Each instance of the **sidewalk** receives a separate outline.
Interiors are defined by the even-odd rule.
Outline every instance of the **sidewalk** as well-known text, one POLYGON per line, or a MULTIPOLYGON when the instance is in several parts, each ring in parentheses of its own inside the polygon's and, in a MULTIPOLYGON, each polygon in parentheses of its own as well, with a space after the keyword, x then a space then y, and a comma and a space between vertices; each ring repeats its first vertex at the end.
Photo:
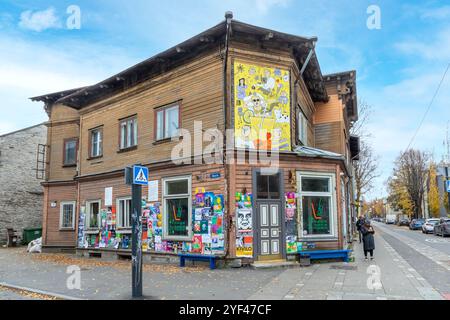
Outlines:
POLYGON ((310 267, 290 269, 285 271, 260 290, 248 298, 251 299, 274 300, 284 299, 289 300, 423 300, 441 300, 442 296, 404 260, 395 251, 381 236, 375 236, 376 248, 374 261, 365 262, 361 243, 354 242, 354 248, 355 262, 351 263, 338 262, 314 264, 310 267), (380 281, 376 281, 376 272, 380 272, 380 281))

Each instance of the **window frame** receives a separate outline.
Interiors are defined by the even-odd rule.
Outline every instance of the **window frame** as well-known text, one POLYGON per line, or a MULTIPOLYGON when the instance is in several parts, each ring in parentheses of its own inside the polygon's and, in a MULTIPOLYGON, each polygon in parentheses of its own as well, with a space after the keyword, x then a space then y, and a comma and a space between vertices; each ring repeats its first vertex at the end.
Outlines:
POLYGON ((163 218, 163 240, 186 241, 192 241, 193 237, 192 222, 192 175, 186 175, 182 176, 170 177, 162 178, 162 192, 163 218), (168 214, 166 202, 167 199, 178 199, 181 198, 188 198, 188 232, 187 236, 174 236, 168 235, 168 219, 167 214, 168 214), (177 181, 179 180, 187 180, 188 184, 188 194, 166 195, 167 189, 166 182, 177 181))
POLYGON ((125 151, 136 148, 138 145, 138 123, 137 114, 133 115, 125 118, 119 119, 119 123, 118 128, 119 128, 118 141, 119 151, 125 151), (130 145, 128 145, 129 123, 132 119, 134 121, 134 125, 132 135, 134 141, 132 141, 130 145), (122 124, 125 124, 126 135, 124 138, 124 145, 122 145, 122 124))
POLYGON ((78 160, 78 155, 79 141, 78 137, 74 137, 70 138, 67 138, 63 140, 63 167, 72 167, 77 166, 78 160), (66 147, 69 142, 72 142, 75 141, 75 159, 74 163, 66 163, 67 160, 66 155, 66 147))
POLYGON ((94 159, 103 157, 103 126, 99 126, 88 130, 90 131, 89 132, 89 159, 94 159), (99 132, 100 135, 99 148, 100 151, 98 155, 94 155, 93 152, 93 133, 95 132, 99 132))
POLYGON ((171 138, 176 137, 178 136, 176 135, 168 137, 165 136, 166 126, 165 128, 166 116, 166 111, 174 107, 178 107, 178 129, 181 129, 182 125, 181 113, 182 111, 182 105, 181 100, 170 104, 155 108, 154 111, 154 138, 155 142, 156 142, 173 139, 171 138), (158 138, 158 114, 159 112, 163 112, 163 116, 162 123, 163 126, 162 131, 163 136, 160 138, 158 138))
POLYGON ((308 146, 308 120, 301 107, 299 106, 298 105, 297 112, 297 138, 300 143, 304 146, 308 146))
POLYGON ((86 210, 85 208, 86 218, 85 225, 87 230, 96 230, 100 229, 101 222, 99 218, 100 218, 101 204, 102 201, 99 199, 97 200, 89 200, 85 201, 86 210), (99 207, 99 211, 97 215, 97 227, 91 227, 90 224, 90 205, 93 203, 98 203, 99 207))
POLYGON ((132 213, 130 208, 129 216, 129 220, 127 221, 131 224, 128 226, 123 226, 122 224, 120 210, 120 201, 125 201, 125 205, 126 203, 126 201, 130 201, 131 206, 132 204, 132 197, 130 196, 126 196, 122 197, 116 198, 116 212, 117 226, 117 230, 130 230, 132 227, 132 223, 130 222, 132 213))
POLYGON ((298 203, 300 223, 298 234, 300 239, 309 240, 313 239, 326 241, 333 240, 338 240, 338 215, 337 202, 336 179, 336 174, 332 173, 303 171, 297 171, 297 192, 299 195, 298 203), (303 235, 303 228, 304 223, 303 218, 303 202, 302 200, 303 196, 330 197, 330 228, 331 230, 330 234, 318 235, 303 235), (329 178, 329 191, 327 192, 302 191, 302 177, 323 179, 324 178, 329 178))
POLYGON ((76 209, 76 201, 61 201, 60 204, 59 226, 59 230, 64 231, 71 231, 75 230, 76 209), (63 226, 64 208, 65 205, 71 205, 73 209, 72 216, 72 226, 70 227, 65 227, 63 226))

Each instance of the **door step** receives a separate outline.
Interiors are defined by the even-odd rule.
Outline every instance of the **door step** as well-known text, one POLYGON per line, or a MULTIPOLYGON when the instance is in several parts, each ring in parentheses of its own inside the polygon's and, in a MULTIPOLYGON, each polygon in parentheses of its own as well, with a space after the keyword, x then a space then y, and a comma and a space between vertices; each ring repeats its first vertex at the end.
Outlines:
POLYGON ((278 268, 299 267, 299 263, 296 261, 276 260, 268 260, 266 261, 257 261, 253 262, 250 266, 255 269, 259 269, 278 268))

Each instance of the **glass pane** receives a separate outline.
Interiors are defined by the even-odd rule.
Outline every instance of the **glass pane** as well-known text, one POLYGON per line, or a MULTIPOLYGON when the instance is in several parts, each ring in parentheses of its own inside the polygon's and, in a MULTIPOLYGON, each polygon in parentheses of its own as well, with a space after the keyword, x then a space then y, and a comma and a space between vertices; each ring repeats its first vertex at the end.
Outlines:
POLYGON ((168 195, 187 194, 189 193, 188 179, 183 179, 181 180, 171 181, 167 181, 166 184, 166 194, 168 195))
POLYGON ((303 221, 303 235, 326 235, 331 234, 330 217, 331 214, 330 209, 330 197, 325 197, 304 196, 302 199, 303 221))
POLYGON ((268 199, 269 197, 269 193, 268 186, 269 176, 262 175, 259 173, 257 173, 256 183, 257 185, 257 198, 260 199, 268 199))
POLYGON ((132 145, 137 145, 138 141, 137 143, 137 134, 138 136, 137 127, 137 121, 135 118, 133 121, 133 141, 132 145))
POLYGON ((119 203, 119 225, 120 227, 124 227, 125 219, 125 202, 124 200, 120 200, 119 203))
POLYGON ((132 202, 131 200, 127 200, 127 209, 128 207, 127 216, 128 222, 127 227, 131 227, 132 225, 132 202))
POLYGON ((76 163, 76 141, 67 141, 65 147, 65 164, 72 164, 76 163))
POLYGON ((120 148, 122 148, 122 149, 126 147, 126 124, 127 123, 123 122, 121 124, 121 143, 120 148))
POLYGON ((270 199, 280 199, 280 175, 278 174, 274 174, 276 175, 272 175, 268 176, 269 180, 269 195, 270 199))
POLYGON ((164 111, 160 111, 158 112, 157 113, 157 124, 156 122, 157 128, 156 127, 157 136, 157 140, 159 140, 164 138, 164 131, 163 115, 164 111))
POLYGON ((170 236, 188 236, 189 214, 189 209, 188 204, 189 198, 180 198, 176 199, 166 199, 167 217, 168 224, 167 227, 167 234, 170 236))
POLYGON ((176 136, 178 129, 179 123, 178 106, 176 106, 170 108, 166 110, 166 116, 165 121, 166 119, 165 128, 166 129, 165 136, 168 137, 172 137, 176 136))
POLYGON ((65 204, 63 208, 63 222, 62 224, 64 228, 72 227, 72 222, 73 206, 68 204, 65 204))
POLYGON ((95 202, 90 204, 90 211, 89 226, 90 228, 94 228, 98 227, 98 221, 99 207, 99 203, 95 202))
POLYGON ((330 179, 328 178, 313 178, 303 177, 301 178, 302 184, 302 191, 307 192, 330 192, 329 187, 329 183, 330 179))

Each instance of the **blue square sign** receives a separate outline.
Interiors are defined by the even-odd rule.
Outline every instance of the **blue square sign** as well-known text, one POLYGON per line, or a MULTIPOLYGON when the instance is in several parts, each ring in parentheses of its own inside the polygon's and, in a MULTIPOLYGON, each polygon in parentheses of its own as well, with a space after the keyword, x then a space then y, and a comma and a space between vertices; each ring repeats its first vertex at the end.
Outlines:
POLYGON ((147 167, 139 166, 133 166, 133 184, 144 185, 148 185, 148 183, 149 171, 147 167))
POLYGON ((450 193, 450 180, 447 180, 446 183, 446 188, 448 193, 450 193))

